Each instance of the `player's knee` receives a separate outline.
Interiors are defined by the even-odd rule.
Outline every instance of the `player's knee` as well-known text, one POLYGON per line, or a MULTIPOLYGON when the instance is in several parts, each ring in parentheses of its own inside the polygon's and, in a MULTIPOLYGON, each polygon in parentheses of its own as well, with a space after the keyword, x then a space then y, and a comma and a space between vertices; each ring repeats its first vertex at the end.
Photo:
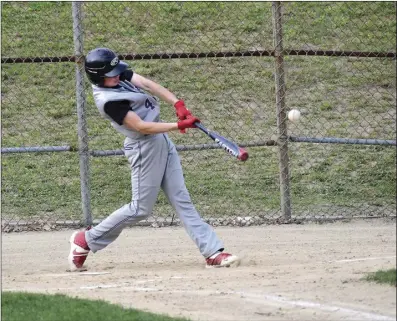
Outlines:
POLYGON ((139 204, 139 202, 134 201, 128 204, 129 211, 128 212, 128 216, 135 219, 142 220, 146 219, 151 215, 151 211, 153 211, 146 206, 142 206, 142 204, 139 204))

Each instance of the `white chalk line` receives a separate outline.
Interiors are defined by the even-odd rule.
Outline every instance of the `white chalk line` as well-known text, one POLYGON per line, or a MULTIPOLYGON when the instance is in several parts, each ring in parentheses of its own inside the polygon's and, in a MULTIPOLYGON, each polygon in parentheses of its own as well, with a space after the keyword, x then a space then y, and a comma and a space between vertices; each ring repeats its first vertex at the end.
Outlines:
POLYGON ((125 289, 126 288, 130 288, 137 291, 159 291, 159 289, 155 288, 135 287, 131 286, 128 284, 122 285, 124 284, 99 284, 101 285, 87 286, 83 286, 79 287, 79 289, 84 290, 100 289, 117 288, 121 288, 125 289))
MULTIPOLYGON (((159 289, 155 288, 137 287, 131 286, 131 283, 138 284, 152 283, 164 279, 161 277, 156 277, 155 279, 139 280, 133 281, 135 282, 130 282, 115 284, 103 284, 88 286, 82 286, 78 289, 86 290, 84 289, 91 289, 110 288, 130 288, 134 290, 141 291, 160 291, 159 289)), ((186 279, 189 277, 177 276, 171 276, 170 279, 186 279)))
MULTIPOLYGON (((249 292, 231 291, 226 292, 206 290, 202 291, 198 290, 194 291, 190 290, 164 290, 168 293, 188 293, 199 294, 201 293, 226 295, 224 294, 238 295, 243 299, 248 299, 248 301, 253 301, 257 303, 265 304, 269 301, 277 303, 280 305, 290 305, 298 307, 309 308, 329 312, 344 314, 350 317, 354 317, 362 320, 387 321, 394 321, 397 319, 391 317, 378 314, 365 312, 357 310, 313 302, 297 300, 291 300, 284 297, 272 295, 248 293, 249 292)), ((106 288, 116 287, 127 288, 137 291, 144 291, 158 292, 163 290, 156 288, 142 288, 119 284, 107 285, 106 288)), ((102 284, 97 286, 89 287, 80 287, 80 289, 92 289, 105 288, 102 284)))
MULTIPOLYGON (((111 274, 111 272, 90 272, 87 271, 83 272, 71 272, 56 274, 41 274, 37 276, 61 277, 63 277, 63 276, 67 277, 74 276, 96 275, 100 275, 111 274)), ((184 279, 187 277, 179 276, 171 276, 170 279, 184 279)), ((148 281, 152 282, 155 280, 143 280, 141 281, 136 281, 139 282, 148 282, 148 281)), ((162 277, 156 277, 157 281, 159 279, 162 279, 162 277)))
MULTIPOLYGON (((268 305, 275 302, 278 306, 291 306, 314 309, 326 312, 330 312, 342 314, 348 317, 355 318, 361 320, 386 321, 396 321, 396 318, 391 317, 379 314, 366 312, 353 309, 345 308, 338 306, 324 304, 315 302, 298 300, 293 300, 280 296, 265 294, 256 294, 248 292, 236 291, 228 291, 224 292, 220 291, 204 290, 174 290, 145 287, 139 287, 131 286, 131 283, 120 283, 116 284, 103 284, 66 288, 53 288, 52 290, 91 290, 117 288, 127 289, 139 292, 161 292, 163 291, 167 293, 187 293, 199 295, 204 294, 211 295, 215 294, 224 295, 238 295, 240 299, 256 303, 268 305)), ((139 280, 135 283, 147 283, 157 281, 155 280, 139 280)), ((3 291, 21 291, 21 289, 3 289, 3 291)), ((40 290, 49 291, 49 288, 40 290)), ((38 290, 38 288, 34 288, 33 291, 38 290)), ((174 277, 177 278, 185 278, 183 277, 174 277)))
POLYGON ((66 272, 68 273, 54 274, 41 274, 40 276, 58 277, 65 277, 76 276, 93 275, 101 275, 110 274, 110 272, 66 272))
POLYGON ((396 318, 378 314, 360 311, 352 309, 335 306, 313 302, 308 301, 296 300, 291 300, 280 296, 268 295, 255 294, 243 292, 234 292, 243 296, 241 298, 247 298, 262 302, 264 300, 266 300, 299 307, 315 309, 328 312, 340 313, 359 320, 363 320, 390 321, 395 321, 396 318))
POLYGON ((346 259, 342 260, 332 261, 331 262, 339 263, 348 262, 362 261, 371 260, 378 260, 389 259, 396 258, 395 254, 394 256, 375 257, 360 258, 352 259, 346 259))

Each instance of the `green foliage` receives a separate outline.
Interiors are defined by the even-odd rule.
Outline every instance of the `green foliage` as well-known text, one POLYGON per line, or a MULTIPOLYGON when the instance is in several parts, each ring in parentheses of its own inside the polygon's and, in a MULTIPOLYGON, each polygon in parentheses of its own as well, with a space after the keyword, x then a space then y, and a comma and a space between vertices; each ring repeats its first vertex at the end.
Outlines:
POLYGON ((391 268, 393 269, 384 270, 380 270, 376 272, 368 274, 365 279, 368 281, 370 281, 382 284, 388 284, 393 286, 397 286, 396 277, 396 268, 391 268))
POLYGON ((137 321, 188 321, 188 319, 182 318, 174 318, 163 315, 158 315, 133 309, 126 309, 119 305, 109 303, 102 300, 91 300, 75 298, 59 294, 52 295, 44 294, 37 294, 22 292, 2 292, 1 298, 2 304, 2 319, 9 321, 19 321, 23 320, 38 321, 65 321, 74 320, 97 321, 122 320, 137 321))
POLYGON ((391 200, 396 194, 396 171, 394 166, 395 156, 395 150, 369 146, 364 147, 337 145, 324 147, 326 151, 323 157, 309 160, 307 155, 312 155, 313 146, 305 145, 298 148, 294 146, 292 151, 291 162, 292 167, 291 182, 294 197, 293 202, 300 209, 309 200, 310 205, 317 205, 330 203, 347 206, 355 206, 353 200, 360 200, 362 205, 377 206, 392 204, 391 200), (307 195, 311 196, 306 201, 307 195), (362 195, 366 196, 365 201, 362 195))
POLYGON ((323 111, 332 110, 332 104, 330 102, 326 101, 325 101, 321 103, 320 106, 320 110, 323 111))
POLYGON ((356 2, 291 2, 285 5, 284 46, 290 48, 305 44, 313 46, 316 48, 326 48, 336 50, 381 51, 395 51, 396 45, 396 39, 391 37, 396 29, 396 11, 395 4, 391 2, 374 3, 368 2, 362 3, 356 2))

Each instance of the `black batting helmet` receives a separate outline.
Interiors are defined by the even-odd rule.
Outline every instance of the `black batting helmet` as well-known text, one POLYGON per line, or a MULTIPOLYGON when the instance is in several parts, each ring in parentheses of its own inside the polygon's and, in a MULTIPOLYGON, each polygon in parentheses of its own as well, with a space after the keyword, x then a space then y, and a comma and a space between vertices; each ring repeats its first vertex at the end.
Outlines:
POLYGON ((114 77, 124 72, 128 67, 128 65, 119 59, 115 52, 107 48, 97 48, 92 50, 86 55, 85 60, 85 71, 90 81, 94 84, 99 86, 103 86, 103 82, 105 77, 114 77))

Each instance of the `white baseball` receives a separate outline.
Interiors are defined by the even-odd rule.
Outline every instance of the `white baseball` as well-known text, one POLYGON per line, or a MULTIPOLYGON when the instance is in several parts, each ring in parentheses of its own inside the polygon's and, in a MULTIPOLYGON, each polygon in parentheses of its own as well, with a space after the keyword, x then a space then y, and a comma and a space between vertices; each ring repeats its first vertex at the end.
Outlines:
POLYGON ((299 120, 299 119, 301 115, 300 111, 296 109, 293 109, 288 112, 288 119, 291 121, 295 121, 299 120))

